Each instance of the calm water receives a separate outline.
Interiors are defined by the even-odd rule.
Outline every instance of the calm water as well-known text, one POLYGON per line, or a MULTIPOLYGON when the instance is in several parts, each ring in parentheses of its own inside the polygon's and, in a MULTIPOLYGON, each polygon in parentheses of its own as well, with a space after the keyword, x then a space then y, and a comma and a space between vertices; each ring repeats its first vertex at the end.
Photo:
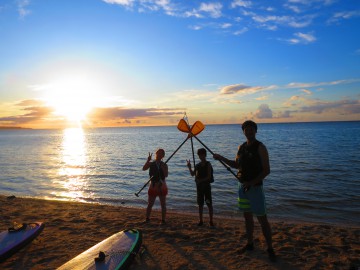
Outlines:
MULTIPOLYGON (((146 208, 147 188, 143 190, 139 198, 134 195, 148 179, 148 173, 141 170, 149 152, 155 152, 156 148, 163 147, 166 151, 165 161, 177 149, 186 138, 186 134, 180 132, 174 127, 104 128, 98 129, 34 130, 0 130, 0 194, 31 197, 101 203, 146 208)), ((360 122, 333 122, 325 123, 260 124, 257 138, 267 146, 270 155, 271 171, 264 184, 270 218, 297 221, 360 225, 360 150, 360 122)), ((190 177, 186 165, 186 159, 192 158, 191 140, 188 140, 168 162, 169 168, 169 176, 167 180, 169 189, 168 208, 172 210, 197 213, 194 180, 190 177)), ((213 187, 214 213, 229 216, 240 216, 237 207, 237 180, 217 161, 213 160, 210 153, 207 159, 213 163, 215 180, 213 187)), ((198 137, 208 148, 229 158, 234 158, 239 144, 245 140, 239 125, 209 125, 198 137)), ((194 139, 195 150, 202 146, 194 139)), ((159 208, 158 200, 154 208, 159 208)))

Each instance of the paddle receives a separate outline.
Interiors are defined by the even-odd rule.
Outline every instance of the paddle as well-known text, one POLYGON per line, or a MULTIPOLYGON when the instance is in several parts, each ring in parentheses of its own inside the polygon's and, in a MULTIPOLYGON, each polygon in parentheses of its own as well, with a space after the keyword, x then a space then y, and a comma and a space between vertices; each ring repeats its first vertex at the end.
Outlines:
MULTIPOLYGON (((193 161, 194 169, 195 167, 195 156, 194 152, 193 139, 191 135, 191 147, 192 151, 193 161)), ((183 118, 186 122, 190 131, 191 131, 187 115, 186 116, 186 111, 185 114, 183 118)))
MULTIPOLYGON (((177 127, 180 131, 188 133, 193 129, 195 124, 193 126, 191 129, 189 127, 183 118, 179 122, 177 127)), ((165 165, 175 154, 185 143, 189 138, 193 136, 189 134, 187 137, 180 145, 165 162, 165 165)), ((139 197, 139 195, 144 188, 148 185, 151 180, 152 180, 153 176, 143 185, 143 186, 136 194, 135 192, 135 196, 139 197)), ((198 124, 199 126, 195 128, 194 133, 191 134, 199 134, 204 128, 204 127, 201 122, 202 127, 198 124)))
MULTIPOLYGON (((190 130, 191 131, 188 131, 184 128, 178 130, 188 133, 190 134, 187 136, 193 137, 199 141, 212 155, 214 155, 213 151, 206 146, 196 135, 200 133, 205 127, 200 121, 196 121, 190 130), (199 132, 197 131, 200 130, 199 132)), ((219 161, 229 172, 235 176, 238 181, 238 178, 236 174, 232 171, 230 167, 223 162, 224 161, 219 160, 219 161)), ((187 123, 184 120, 185 124, 187 123)))

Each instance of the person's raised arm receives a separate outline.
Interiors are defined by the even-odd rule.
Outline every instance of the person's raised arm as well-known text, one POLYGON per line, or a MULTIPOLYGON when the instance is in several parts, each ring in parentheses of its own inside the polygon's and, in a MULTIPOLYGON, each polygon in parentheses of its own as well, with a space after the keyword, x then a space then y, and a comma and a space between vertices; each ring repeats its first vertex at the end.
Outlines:
POLYGON ((192 170, 191 163, 190 159, 185 161, 187 161, 187 166, 192 177, 193 176, 195 175, 195 172, 192 170))
POLYGON ((149 152, 149 154, 147 160, 142 169, 143 170, 145 171, 146 170, 150 167, 150 162, 152 157, 152 153, 149 152))

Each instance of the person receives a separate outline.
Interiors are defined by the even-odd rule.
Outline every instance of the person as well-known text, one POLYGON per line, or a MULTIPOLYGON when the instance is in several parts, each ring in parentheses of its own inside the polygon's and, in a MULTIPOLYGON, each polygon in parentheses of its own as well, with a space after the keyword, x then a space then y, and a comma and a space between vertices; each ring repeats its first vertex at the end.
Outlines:
POLYGON ((238 169, 239 188, 238 195, 239 208, 243 211, 247 239, 247 243, 241 250, 241 252, 250 251, 254 249, 253 239, 254 225, 253 215, 256 215, 266 241, 268 254, 271 261, 276 261, 276 256, 273 249, 272 242, 272 236, 271 227, 267 217, 264 192, 263 187, 263 182, 266 176, 270 174, 270 167, 268 151, 265 145, 256 139, 257 128, 257 124, 251 120, 247 120, 242 125, 243 132, 246 138, 246 142, 239 146, 235 160, 230 160, 218 154, 213 155, 214 159, 222 161, 231 167, 238 169))
POLYGON ((151 180, 148 191, 148 203, 146 213, 146 222, 150 222, 150 218, 151 212, 157 196, 159 196, 161 207, 161 211, 162 217, 161 224, 166 224, 166 197, 168 193, 168 189, 166 183, 166 177, 168 177, 168 168, 167 164, 162 161, 165 155, 164 149, 158 149, 155 153, 155 160, 151 162, 152 157, 152 153, 149 153, 147 160, 142 169, 145 171, 149 169, 149 175, 151 180))
POLYGON ((210 226, 212 227, 214 226, 213 219, 213 214, 212 197, 211 190, 212 170, 213 170, 210 162, 206 160, 206 151, 204 148, 200 148, 197 152, 199 157, 200 161, 195 167, 194 171, 192 170, 190 160, 187 160, 187 165, 191 176, 195 176, 196 187, 197 193, 197 201, 199 212, 199 221, 198 226, 203 226, 203 215, 204 201, 208 208, 209 212, 210 226))

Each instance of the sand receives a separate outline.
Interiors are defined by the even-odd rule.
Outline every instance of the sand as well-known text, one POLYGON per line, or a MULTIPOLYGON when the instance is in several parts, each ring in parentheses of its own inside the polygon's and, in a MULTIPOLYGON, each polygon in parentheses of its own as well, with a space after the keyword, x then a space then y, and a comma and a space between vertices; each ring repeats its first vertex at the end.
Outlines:
POLYGON ((144 223, 145 209, 137 209, 120 206, 114 206, 45 200, 25 198, 10 198, 0 195, 0 231, 6 230, 15 221, 20 223, 25 222, 44 221, 46 226, 42 233, 32 242, 0 265, 0 269, 55 269, 82 252, 99 242, 117 232, 127 228, 137 228, 143 232, 143 246, 130 268, 131 270, 150 269, 293 269, 360 269, 360 227, 337 226, 321 224, 303 224, 286 221, 270 221, 272 225, 274 246, 278 259, 275 263, 269 261, 266 251, 266 245, 258 223, 255 228, 255 250, 242 254, 238 252, 246 243, 244 223, 241 217, 237 218, 215 217, 215 228, 211 228, 206 222, 201 228, 197 226, 196 208, 193 215, 169 212, 166 225, 160 225, 160 213, 154 210, 150 224, 144 223))

